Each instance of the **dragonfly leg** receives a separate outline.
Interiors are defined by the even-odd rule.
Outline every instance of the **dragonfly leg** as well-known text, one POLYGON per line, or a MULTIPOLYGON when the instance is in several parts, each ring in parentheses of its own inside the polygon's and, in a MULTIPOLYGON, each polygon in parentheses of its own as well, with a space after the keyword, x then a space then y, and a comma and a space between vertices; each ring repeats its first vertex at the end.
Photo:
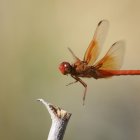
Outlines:
POLYGON ((76 81, 77 83, 79 81, 85 88, 83 98, 83 106, 85 103, 85 101, 87 89, 87 84, 78 77, 71 75, 76 81))
POLYGON ((69 47, 68 49, 76 61, 79 61, 80 60, 69 47))
POLYGON ((77 80, 72 82, 71 82, 66 85, 67 86, 68 86, 77 82, 79 81, 77 80))
POLYGON ((85 103, 85 101, 87 89, 87 84, 84 82, 79 78, 79 82, 85 87, 83 98, 83 106, 85 103))

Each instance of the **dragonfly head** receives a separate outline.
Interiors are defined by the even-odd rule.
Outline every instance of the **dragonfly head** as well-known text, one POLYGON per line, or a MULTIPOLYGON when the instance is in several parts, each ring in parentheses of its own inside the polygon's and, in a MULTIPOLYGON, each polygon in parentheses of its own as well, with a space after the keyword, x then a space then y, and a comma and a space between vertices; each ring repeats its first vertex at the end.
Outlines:
POLYGON ((59 66, 59 70, 60 70, 62 74, 67 75, 65 74, 70 74, 72 69, 72 66, 67 62, 62 62, 59 66))

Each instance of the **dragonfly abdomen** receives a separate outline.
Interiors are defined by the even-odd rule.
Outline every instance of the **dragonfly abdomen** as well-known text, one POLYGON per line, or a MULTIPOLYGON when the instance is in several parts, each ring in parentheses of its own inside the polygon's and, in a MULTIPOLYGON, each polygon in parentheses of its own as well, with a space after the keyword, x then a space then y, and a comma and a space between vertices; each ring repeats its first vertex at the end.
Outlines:
POLYGON ((140 70, 101 70, 100 72, 102 76, 107 77, 111 76, 115 76, 128 75, 140 75, 140 70))

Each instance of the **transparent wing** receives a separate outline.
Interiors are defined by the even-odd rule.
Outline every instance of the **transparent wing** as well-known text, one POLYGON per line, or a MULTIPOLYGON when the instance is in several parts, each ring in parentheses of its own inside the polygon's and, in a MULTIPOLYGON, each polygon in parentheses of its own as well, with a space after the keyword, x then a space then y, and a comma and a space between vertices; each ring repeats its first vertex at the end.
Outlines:
POLYGON ((94 63, 97 59, 103 44, 107 35, 108 30, 109 26, 109 22, 107 20, 103 20, 99 22, 97 27, 95 31, 95 33, 92 40, 91 41, 85 53, 83 61, 84 59, 85 63, 86 61, 88 65, 93 65, 94 63))
POLYGON ((100 61, 95 64, 95 67, 100 70, 117 70, 121 68, 123 60, 125 46, 125 42, 123 41, 117 41, 119 42, 114 43, 106 54, 100 61))

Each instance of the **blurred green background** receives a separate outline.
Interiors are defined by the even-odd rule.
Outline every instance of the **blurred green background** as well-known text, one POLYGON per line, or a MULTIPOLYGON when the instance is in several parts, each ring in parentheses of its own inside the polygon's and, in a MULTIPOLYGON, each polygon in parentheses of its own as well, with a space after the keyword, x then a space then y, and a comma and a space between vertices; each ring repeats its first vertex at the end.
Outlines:
POLYGON ((40 97, 63 108, 72 113, 72 116, 68 125, 64 139, 69 140, 125 140, 140 140, 140 76, 115 77, 108 79, 97 80, 93 79, 84 79, 88 84, 88 89, 86 101, 86 105, 82 107, 82 95, 84 88, 78 83, 68 87, 64 86, 74 79, 62 75, 58 70, 58 66, 63 60, 73 62, 73 58, 67 49, 68 45, 78 57, 82 59, 85 51, 94 33, 97 23, 104 18, 110 20, 110 29, 101 57, 114 42, 121 39, 125 39, 127 44, 124 62, 122 69, 140 69, 140 4, 139 0, 89 0, 30 0, 0 0, 0 85, 0 140, 43 140, 47 139, 48 134, 51 123, 50 117, 47 111, 43 105, 36 101, 40 97))

